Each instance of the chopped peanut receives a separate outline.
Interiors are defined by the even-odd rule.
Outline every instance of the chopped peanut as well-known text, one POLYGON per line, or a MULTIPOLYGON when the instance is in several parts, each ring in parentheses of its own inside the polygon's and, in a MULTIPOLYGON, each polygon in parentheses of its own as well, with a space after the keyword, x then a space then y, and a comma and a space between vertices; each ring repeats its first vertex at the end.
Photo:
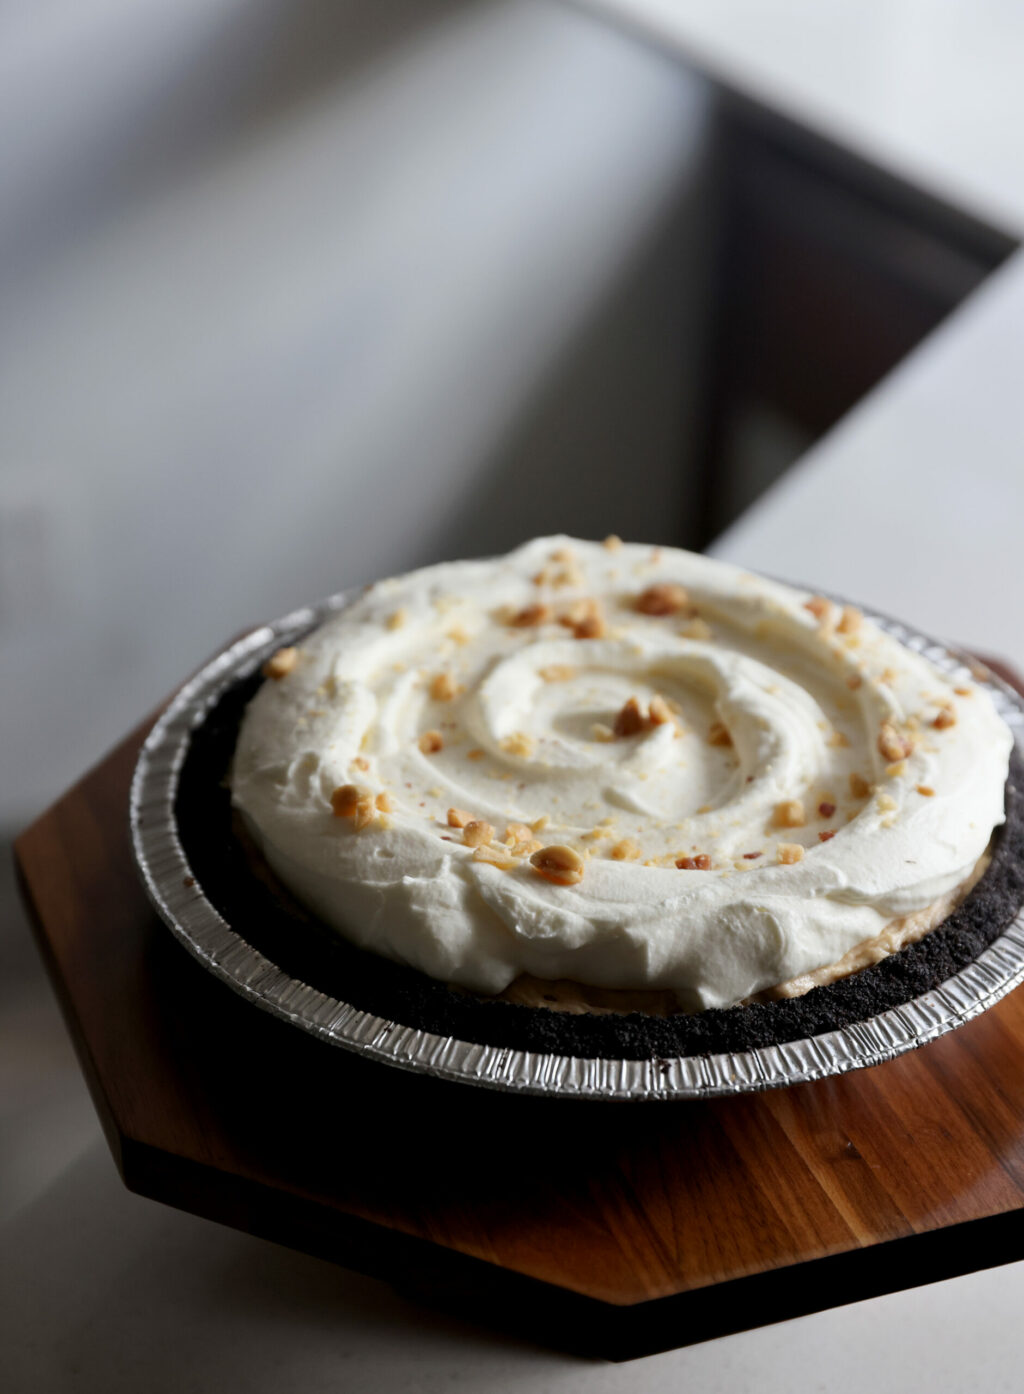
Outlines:
POLYGON ((924 797, 933 797, 935 794, 935 790, 931 787, 923 784, 915 787, 918 794, 924 797))
POLYGON ((573 628, 573 636, 578 640, 597 639, 603 637, 606 631, 605 621, 600 611, 594 611, 573 628))
POLYGON ((369 761, 363 757, 354 757, 351 763, 360 771, 365 772, 369 770, 369 761))
POLYGON ((804 857, 804 849, 800 844, 786 843, 779 843, 777 850, 777 860, 780 865, 791 865, 802 861, 804 857))
POLYGON ((863 680, 862 676, 858 673, 854 673, 847 677, 846 682, 847 687, 851 690, 856 690, 861 687, 863 680))
POLYGON ((806 821, 804 806, 800 799, 783 800, 775 806, 773 818, 774 825, 781 827, 800 827, 805 825, 806 821))
POLYGON ((421 752, 428 755, 437 753, 443 748, 444 742, 440 732, 432 729, 421 734, 418 741, 418 746, 421 752))
POLYGON ((280 649, 269 658, 263 665, 261 670, 264 677, 276 680, 280 680, 288 674, 295 668, 298 658, 298 649, 294 647, 285 647, 280 649))
POLYGON ((961 697, 970 697, 972 694, 972 689, 965 687, 955 687, 954 692, 961 697))
POLYGON ((374 797, 369 794, 360 798, 355 808, 355 822, 357 830, 360 831, 369 826, 377 820, 378 810, 374 797))
POLYGON ((514 732, 500 740, 500 746, 503 751, 516 757, 527 758, 533 754, 535 743, 532 737, 523 732, 514 732))
POLYGON ((463 827, 463 840, 466 846, 478 847, 492 842, 494 837, 494 827, 484 820, 472 820, 463 827))
POLYGON ((577 670, 568 665, 560 664, 554 664, 543 667, 538 670, 540 677, 546 682, 550 683, 567 681, 574 677, 577 670))
POLYGON ((678 869, 694 870, 707 870, 711 869, 711 857, 707 854, 696 854, 698 855, 678 858, 675 864, 678 869))
POLYGON ((614 726, 614 734, 618 737, 630 737, 644 730, 647 723, 636 697, 630 697, 617 715, 614 726))
POLYGON ((851 773, 849 777, 849 782, 851 794, 854 798, 866 798, 871 792, 871 784, 858 773, 851 773))
POLYGON ((819 622, 822 626, 826 625, 831 617, 833 608, 832 603, 824 597, 814 596, 804 604, 804 608, 810 612, 819 622))
POLYGON ((533 832, 539 832, 548 826, 550 820, 547 814, 540 816, 535 820, 530 825, 533 832))
POLYGON ((886 774, 891 777, 900 777, 906 773, 907 765, 905 759, 888 764, 885 768, 886 774))
POLYGON ((547 623, 551 618, 552 613, 548 604, 536 603, 527 606, 510 615, 506 622, 510 627, 532 627, 547 623))
POLYGON ((392 812, 394 809, 394 805, 390 795, 386 792, 381 792, 376 797, 375 803, 378 810, 382 812, 392 812))
POLYGON ((693 619, 680 630, 681 637, 686 637, 698 641, 706 642, 712 638, 712 629, 702 618, 698 617, 693 619))
POLYGON ((616 551, 622 548, 622 541, 620 537, 614 534, 610 534, 604 539, 603 546, 610 551, 616 551))
POLYGON ((579 883, 583 877, 585 864, 583 858, 572 848, 560 845, 554 845, 540 848, 530 858, 530 864, 538 874, 554 884, 567 886, 579 883))
POLYGON ((507 825, 504 834, 504 840, 506 844, 512 844, 529 842, 532 838, 532 829, 527 825, 520 822, 512 822, 507 825))
POLYGON ((913 749, 913 742, 890 722, 882 722, 877 742, 879 751, 888 761, 898 761, 910 755, 913 749))
POLYGON ((731 734, 725 724, 720 721, 714 721, 709 728, 709 743, 713 746, 731 746, 733 742, 731 734))
POLYGON ((354 817, 359 801, 368 792, 353 784, 345 784, 334 789, 331 795, 331 804, 333 815, 337 817, 354 817))
POLYGON ((430 684, 430 697, 436 701, 449 701, 457 695, 459 687, 450 673, 444 672, 436 675, 430 684))
POLYGON ((670 723, 673 719, 673 713, 666 699, 659 695, 654 695, 649 705, 649 720, 651 724, 656 726, 670 723))
POLYGON ((591 728, 591 735, 595 741, 606 743, 615 739, 615 731, 610 727, 603 723, 594 723, 591 728))
POLYGON ((844 634, 852 634, 858 631, 862 622, 862 613, 854 606, 844 606, 837 627, 838 632, 844 634))
POLYGON ((956 724, 956 715, 954 711, 951 707, 942 707, 932 722, 933 727, 940 730, 947 729, 956 724))
POLYGON ((470 822, 474 821, 473 815, 467 811, 454 807, 450 807, 447 812, 447 826, 462 829, 466 827, 470 822))
POLYGON ((689 603, 688 593, 682 586, 675 583, 664 582, 654 584, 648 587, 636 598, 635 607, 640 613, 659 617, 675 614, 686 608, 689 603))
POLYGON ((482 862, 494 866, 500 870, 512 870, 519 864, 516 857, 509 852, 487 844, 476 845, 473 856, 473 861, 482 862))
POLYGON ((395 630, 405 625, 407 616, 405 610, 400 608, 391 614, 386 621, 386 625, 389 630, 395 630))
POLYGON ((641 849, 636 842, 630 839, 623 839, 612 846, 608 853, 611 859, 620 861, 627 860, 637 860, 641 854, 641 849))

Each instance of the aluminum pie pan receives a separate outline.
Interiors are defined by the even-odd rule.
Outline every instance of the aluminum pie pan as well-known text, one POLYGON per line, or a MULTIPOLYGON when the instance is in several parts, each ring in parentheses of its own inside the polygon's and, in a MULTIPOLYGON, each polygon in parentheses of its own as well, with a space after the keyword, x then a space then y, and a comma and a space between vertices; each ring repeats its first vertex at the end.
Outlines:
MULTIPOLYGON (((617 1101, 685 1100, 731 1095, 805 1083, 884 1062, 946 1034, 987 1010, 1024 980, 1024 909, 978 957, 940 985, 907 1003, 827 1033, 741 1052, 654 1059, 580 1058, 470 1042, 405 1025, 362 1010, 290 976, 244 938, 244 926, 230 924, 203 893, 181 843, 175 811, 179 779, 192 736, 231 685, 252 676, 273 651, 298 640, 346 606, 357 592, 344 592, 258 628, 217 654, 173 697, 141 747, 131 786, 129 817, 134 857, 149 900, 177 939, 206 969, 255 1006, 333 1045, 381 1063, 441 1079, 526 1095, 617 1101)), ((887 617, 864 611, 878 626, 951 676, 972 662, 964 655, 887 617)), ((1024 749, 1024 699, 993 674, 985 682, 998 711, 1024 749)))

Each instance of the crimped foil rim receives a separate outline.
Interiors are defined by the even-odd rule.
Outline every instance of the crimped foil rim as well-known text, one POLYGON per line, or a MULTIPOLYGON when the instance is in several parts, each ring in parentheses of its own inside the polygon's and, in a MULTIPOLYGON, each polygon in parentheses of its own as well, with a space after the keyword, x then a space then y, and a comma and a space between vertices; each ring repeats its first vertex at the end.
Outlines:
MULTIPOLYGON (((357 592, 344 592, 258 628, 223 650, 180 689, 157 721, 140 751, 130 792, 130 826, 134 855, 148 898, 174 935, 206 969, 256 1006, 332 1044, 377 1061, 438 1078, 522 1094, 623 1101, 698 1099, 785 1087, 884 1062, 959 1027, 989 1008, 1024 980, 1024 911, 972 962, 942 984, 914 1000, 873 1017, 821 1035, 738 1053, 642 1060, 559 1056, 468 1042, 390 1021, 331 997, 288 975, 246 941, 205 897, 192 872, 178 835, 174 807, 180 773, 192 734, 231 683, 249 675, 277 648, 295 641, 349 603, 357 592)), ((901 642, 950 674, 971 661, 964 655, 889 618, 865 610, 869 618, 901 642)), ((1021 746, 1024 741, 1024 699, 993 674, 987 684, 998 710, 1021 746)))

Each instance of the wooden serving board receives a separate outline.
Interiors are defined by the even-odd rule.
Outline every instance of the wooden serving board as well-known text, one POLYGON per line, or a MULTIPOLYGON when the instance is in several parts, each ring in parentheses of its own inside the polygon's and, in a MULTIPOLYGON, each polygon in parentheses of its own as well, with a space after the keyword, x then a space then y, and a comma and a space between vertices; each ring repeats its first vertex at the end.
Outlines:
POLYGON ((128 787, 144 729, 136 732, 21 836, 16 848, 26 901, 125 1185, 139 1193, 381 1277, 423 1300, 567 1349, 619 1359, 661 1350, 1024 1257, 1024 992, 1016 992, 961 1030, 883 1066, 787 1090, 700 1103, 615 1104, 521 1098, 418 1077, 347 1054, 255 1009, 207 974, 175 941, 148 905, 131 862, 127 814, 128 787))

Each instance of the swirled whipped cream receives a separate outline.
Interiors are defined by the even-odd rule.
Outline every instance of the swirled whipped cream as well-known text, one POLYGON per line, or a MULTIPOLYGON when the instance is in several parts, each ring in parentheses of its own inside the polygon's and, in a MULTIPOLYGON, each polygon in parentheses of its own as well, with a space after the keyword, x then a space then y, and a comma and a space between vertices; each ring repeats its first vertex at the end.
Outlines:
POLYGON ((670 990, 687 1010, 729 1005, 838 961, 892 923, 947 898, 970 877, 1002 816, 1012 734, 966 668, 950 677, 848 608, 682 550, 554 537, 532 541, 501 559, 437 565, 374 584, 297 647, 276 654, 242 722, 232 773, 232 797, 275 873, 317 915, 361 946, 473 991, 497 995, 523 974, 605 988, 670 990))

